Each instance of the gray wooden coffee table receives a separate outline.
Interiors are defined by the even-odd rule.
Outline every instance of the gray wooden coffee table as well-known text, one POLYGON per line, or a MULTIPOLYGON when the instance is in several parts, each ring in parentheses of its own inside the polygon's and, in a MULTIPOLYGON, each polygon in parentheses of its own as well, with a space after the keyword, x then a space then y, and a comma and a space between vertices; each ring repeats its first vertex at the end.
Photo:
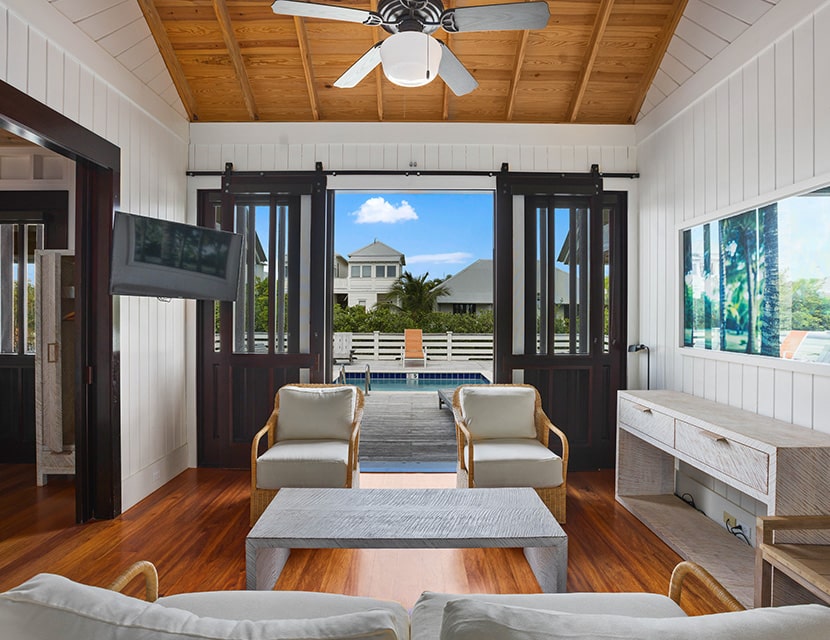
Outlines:
POLYGON ((532 488, 420 489, 286 489, 280 490, 246 537, 246 585, 248 589, 273 589, 292 548, 464 548, 523 547, 525 557, 544 592, 564 592, 566 588, 567 556, 567 535, 532 488))

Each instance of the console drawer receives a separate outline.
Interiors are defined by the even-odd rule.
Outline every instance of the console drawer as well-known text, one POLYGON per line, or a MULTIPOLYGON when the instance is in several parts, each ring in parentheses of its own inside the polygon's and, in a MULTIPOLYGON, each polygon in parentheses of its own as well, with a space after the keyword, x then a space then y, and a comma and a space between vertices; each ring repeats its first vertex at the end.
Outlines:
POLYGON ((674 418, 651 408, 620 397, 619 408, 619 421, 669 446, 674 446, 674 418))
POLYGON ((675 427, 675 448, 680 452, 687 454, 696 460, 764 493, 768 493, 769 454, 677 419, 675 427))

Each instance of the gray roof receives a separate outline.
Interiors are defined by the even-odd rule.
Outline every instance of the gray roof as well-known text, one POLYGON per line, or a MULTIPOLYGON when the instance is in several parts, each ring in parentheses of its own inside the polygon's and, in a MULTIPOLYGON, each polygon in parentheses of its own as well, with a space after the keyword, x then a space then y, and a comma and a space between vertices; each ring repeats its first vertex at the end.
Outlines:
MULTIPOLYGON (((493 261, 489 259, 479 259, 453 276, 447 279, 443 284, 450 290, 450 294, 439 298, 438 304, 484 304, 493 302, 493 261)), ((554 285, 557 293, 555 303, 569 303, 569 274, 560 268, 556 268, 554 285)))
POLYGON ((493 261, 489 259, 479 259, 446 280, 444 284, 450 291, 449 295, 441 296, 438 300, 438 304, 464 303, 468 304, 477 303, 493 303, 493 261))
POLYGON ((390 247, 382 242, 376 240, 370 244, 349 254, 349 260, 353 262, 379 261, 394 262, 405 265, 404 254, 390 247))

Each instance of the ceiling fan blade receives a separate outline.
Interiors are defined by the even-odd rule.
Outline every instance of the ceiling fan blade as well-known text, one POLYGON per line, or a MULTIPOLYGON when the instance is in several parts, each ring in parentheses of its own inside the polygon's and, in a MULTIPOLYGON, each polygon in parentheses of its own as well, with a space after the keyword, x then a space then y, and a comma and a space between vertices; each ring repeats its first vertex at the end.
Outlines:
POLYGON ((455 95, 461 96, 471 92, 477 88, 478 84, 475 79, 454 54, 445 43, 439 40, 442 47, 442 53, 441 60, 438 71, 439 75, 455 95))
POLYGON ((327 19, 365 24, 371 26, 378 26, 383 24, 379 14, 371 11, 293 0, 276 0, 271 7, 274 14, 327 19))
POLYGON ((536 1, 466 7, 445 10, 440 19, 442 27, 449 32, 465 32, 542 29, 546 26, 550 16, 548 3, 543 1, 536 1))
POLYGON ((352 88, 358 84, 381 62, 380 53, 380 48, 382 41, 375 44, 354 63, 334 82, 334 86, 340 88, 352 88))

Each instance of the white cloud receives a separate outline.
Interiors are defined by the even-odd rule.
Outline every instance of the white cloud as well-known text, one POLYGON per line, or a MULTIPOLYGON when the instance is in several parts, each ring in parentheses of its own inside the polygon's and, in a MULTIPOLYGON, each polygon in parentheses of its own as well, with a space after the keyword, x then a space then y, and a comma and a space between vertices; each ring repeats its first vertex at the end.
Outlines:
POLYGON ((417 220, 418 216, 414 209, 403 199, 398 207, 390 203, 381 197, 375 197, 367 200, 363 203, 359 209, 351 214, 357 217, 356 224, 377 223, 389 223, 391 224, 408 220, 417 220))
POLYGON ((450 252, 452 253, 434 254, 427 254, 411 256, 406 257, 407 264, 429 263, 448 264, 462 264, 468 262, 472 258, 472 254, 464 252, 450 252))

